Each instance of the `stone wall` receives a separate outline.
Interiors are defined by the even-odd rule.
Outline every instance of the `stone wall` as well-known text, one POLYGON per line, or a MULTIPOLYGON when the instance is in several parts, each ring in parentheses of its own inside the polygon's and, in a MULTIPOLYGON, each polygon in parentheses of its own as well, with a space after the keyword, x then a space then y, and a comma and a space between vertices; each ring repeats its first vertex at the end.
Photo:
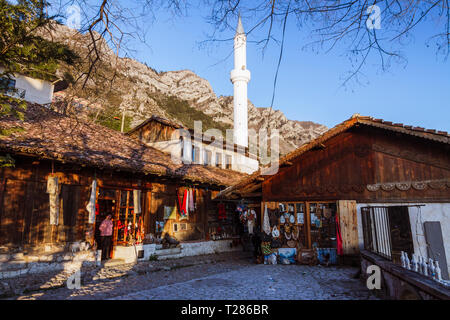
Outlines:
POLYGON ((82 266, 95 265, 96 263, 96 252, 89 250, 84 251, 72 252, 65 251, 61 252, 54 252, 38 254, 10 253, 11 254, 6 253, 0 254, 0 279, 13 278, 21 275, 45 272, 66 270, 79 270, 82 266))
MULTIPOLYGON (((217 240, 215 241, 182 242, 179 246, 181 250, 179 253, 161 256, 158 256, 158 260, 173 259, 189 256, 203 255, 210 254, 234 251, 242 251, 242 246, 232 246, 232 240, 217 240)), ((115 249, 114 257, 118 259, 123 259, 126 263, 130 263, 149 260, 152 255, 157 255, 157 244, 148 244, 142 245, 139 245, 126 247, 124 246, 117 246, 115 249), (138 254, 142 249, 144 252, 143 258, 138 259, 138 254)))

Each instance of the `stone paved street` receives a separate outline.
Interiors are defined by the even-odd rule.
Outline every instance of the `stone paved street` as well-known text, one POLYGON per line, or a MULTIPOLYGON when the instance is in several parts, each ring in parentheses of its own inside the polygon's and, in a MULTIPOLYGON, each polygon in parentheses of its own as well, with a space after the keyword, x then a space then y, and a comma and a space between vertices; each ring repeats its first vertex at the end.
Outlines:
POLYGON ((374 299, 358 279, 351 279, 357 270, 351 268, 315 267, 291 265, 287 266, 281 265, 251 265, 230 271, 194 279, 188 281, 145 290, 114 298, 131 300, 140 299, 200 299, 235 299, 239 300, 252 299, 260 300, 265 299, 283 300, 302 299, 308 300, 321 299, 374 299))
POLYGON ((28 294, 8 297, 8 299, 188 299, 375 299, 359 279, 354 279, 357 268, 289 265, 254 265, 247 254, 231 254, 209 255, 179 259, 172 261, 157 261, 141 263, 133 266, 125 265, 101 269, 94 275, 92 269, 87 277, 82 275, 81 288, 71 290, 64 286, 34 290, 28 294))

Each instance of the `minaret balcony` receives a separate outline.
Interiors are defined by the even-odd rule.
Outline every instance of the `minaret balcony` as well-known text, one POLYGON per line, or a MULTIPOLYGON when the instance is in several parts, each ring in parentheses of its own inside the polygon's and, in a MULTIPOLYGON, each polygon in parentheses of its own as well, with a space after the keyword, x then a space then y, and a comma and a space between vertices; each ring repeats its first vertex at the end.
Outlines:
POLYGON ((242 81, 249 82, 251 77, 250 71, 246 69, 244 70, 237 69, 233 69, 230 74, 230 78, 233 84, 236 81, 242 81))

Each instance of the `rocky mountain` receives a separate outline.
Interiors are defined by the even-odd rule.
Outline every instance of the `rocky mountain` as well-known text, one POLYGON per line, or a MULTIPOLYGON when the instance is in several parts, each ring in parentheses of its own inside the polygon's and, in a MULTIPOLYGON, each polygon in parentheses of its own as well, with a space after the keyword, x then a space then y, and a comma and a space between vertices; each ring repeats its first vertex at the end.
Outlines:
MULTIPOLYGON (((214 127, 222 130, 233 127, 233 98, 229 96, 217 96, 208 81, 200 77, 190 70, 158 72, 145 64, 129 58, 117 58, 112 51, 104 41, 100 41, 98 46, 103 54, 101 62, 92 78, 88 81, 85 89, 76 91, 77 95, 90 102, 113 107, 129 115, 132 127, 136 125, 155 114, 183 124, 193 128, 193 120, 203 120, 203 130, 214 127), (114 79, 111 83, 104 79, 114 79)), ((313 122, 289 120, 281 111, 268 108, 255 107, 249 100, 249 127, 258 132, 260 128, 278 129, 280 134, 280 153, 284 154, 309 141, 328 129, 324 126, 313 122)), ((56 25, 54 31, 47 36, 65 43, 78 52, 81 57, 87 55, 89 39, 87 35, 83 35, 63 25, 56 25)), ((61 77, 69 77, 74 78, 81 71, 68 66, 63 66, 59 72, 61 77)))

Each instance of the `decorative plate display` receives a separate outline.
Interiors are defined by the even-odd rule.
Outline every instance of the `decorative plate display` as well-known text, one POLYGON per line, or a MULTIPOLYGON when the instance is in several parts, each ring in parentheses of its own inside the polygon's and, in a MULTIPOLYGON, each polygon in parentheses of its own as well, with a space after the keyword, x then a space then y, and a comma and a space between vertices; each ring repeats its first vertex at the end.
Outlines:
POLYGON ((295 218, 293 214, 291 214, 289 218, 289 222, 293 224, 294 222, 295 224, 295 218))

